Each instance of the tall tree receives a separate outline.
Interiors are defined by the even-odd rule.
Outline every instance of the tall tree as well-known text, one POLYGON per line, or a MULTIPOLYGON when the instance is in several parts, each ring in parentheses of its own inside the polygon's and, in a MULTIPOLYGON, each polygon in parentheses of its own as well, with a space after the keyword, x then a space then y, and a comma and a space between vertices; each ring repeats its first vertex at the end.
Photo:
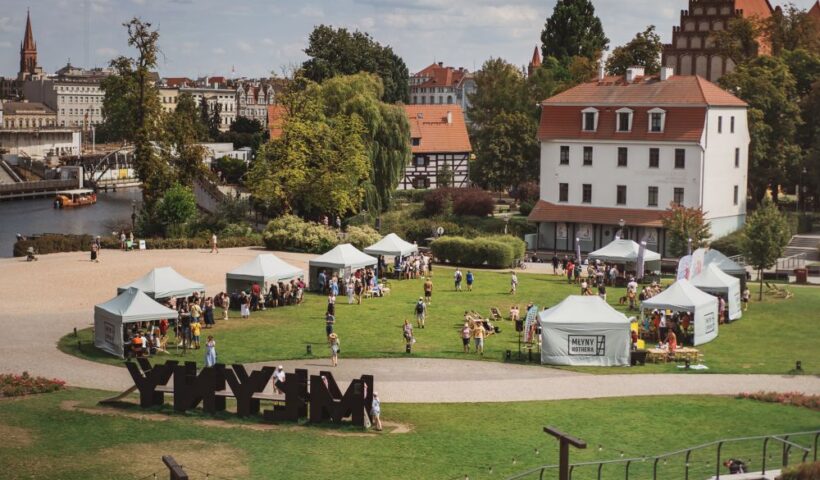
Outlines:
POLYGON ((178 236, 182 235, 182 226, 187 222, 193 220, 196 214, 196 201, 193 193, 190 188, 179 184, 173 184, 164 193, 157 203, 155 209, 156 217, 164 226, 166 235, 178 236))
POLYGON ((331 26, 318 25, 309 36, 309 44, 305 51, 310 58, 302 64, 305 78, 320 83, 327 79, 340 75, 352 75, 361 72, 375 73, 381 77, 384 87, 384 101, 390 103, 407 102, 409 93, 408 84, 409 72, 403 60, 388 46, 382 46, 367 33, 356 31, 351 32, 344 28, 335 29, 331 26))
POLYGON ((507 112, 513 112, 530 111, 535 108, 533 104, 529 106, 524 74, 519 68, 499 58, 487 60, 475 75, 476 90, 469 97, 468 115, 474 127, 479 128, 483 125, 488 123, 499 114, 507 112))
POLYGON ((515 112, 513 113, 502 113, 496 116, 487 124, 482 127, 481 134, 477 136, 474 146, 477 153, 476 158, 470 173, 473 180, 484 188, 496 190, 509 190, 532 178, 539 167, 539 144, 537 140, 537 124, 527 112, 515 112))
POLYGON ((680 257, 686 255, 691 238, 691 246, 693 250, 704 246, 711 235, 709 223, 705 220, 704 213, 700 208, 685 207, 677 204, 671 204, 664 214, 662 220, 669 242, 669 251, 675 257, 680 257))
POLYGON ((659 72, 660 66, 660 57, 663 46, 659 35, 656 33, 654 25, 650 25, 642 32, 637 33, 635 37, 626 44, 618 47, 613 50, 606 63, 606 68, 609 73, 613 75, 622 75, 626 73, 627 68, 634 66, 643 66, 646 74, 655 74, 659 72))
POLYGON ((220 132, 220 128, 222 123, 221 112, 222 105, 219 102, 215 101, 211 107, 210 117, 208 125, 211 138, 215 139, 219 136, 220 132))
POLYGON ((820 51, 820 20, 809 15, 807 11, 797 8, 794 4, 790 3, 775 10, 763 27, 772 49, 773 55, 779 55, 785 50, 792 50, 803 49, 810 52, 820 51))
POLYGON ((752 199, 758 201, 762 199, 768 186, 772 187, 776 198, 777 186, 786 183, 788 179, 787 174, 799 163, 802 154, 799 147, 794 143, 797 129, 801 122, 799 106, 797 102, 796 83, 785 62, 779 57, 760 56, 740 65, 731 73, 723 76, 719 81, 720 85, 748 103, 749 107, 747 114, 751 141, 749 151, 749 188, 752 199))
POLYGON ((758 208, 748 217, 742 237, 741 243, 746 263, 752 265, 758 272, 760 282, 759 299, 762 300, 763 275, 762 271, 773 266, 782 255, 786 245, 790 239, 790 233, 787 221, 775 204, 766 198, 758 208))
POLYGON ((736 64, 745 63, 758 56, 760 48, 760 41, 763 35, 763 26, 757 18, 753 17, 737 17, 729 20, 726 28, 712 33, 712 37, 715 47, 721 55, 730 59, 736 64))
POLYGON ((178 98, 176 109, 172 113, 165 115, 164 121, 162 149, 166 162, 174 167, 175 176, 177 181, 184 186, 191 186, 195 180, 201 176, 205 169, 203 162, 206 153, 204 148, 197 143, 207 139, 206 127, 202 124, 196 102, 190 94, 182 93, 178 98))
POLYGON ((608 49, 609 39, 605 36, 601 21, 596 15, 591 0, 558 0, 552 14, 547 20, 541 35, 542 47, 542 57, 554 57, 565 64, 569 64, 572 58, 576 56, 585 57, 594 62, 599 60, 602 52, 608 49))

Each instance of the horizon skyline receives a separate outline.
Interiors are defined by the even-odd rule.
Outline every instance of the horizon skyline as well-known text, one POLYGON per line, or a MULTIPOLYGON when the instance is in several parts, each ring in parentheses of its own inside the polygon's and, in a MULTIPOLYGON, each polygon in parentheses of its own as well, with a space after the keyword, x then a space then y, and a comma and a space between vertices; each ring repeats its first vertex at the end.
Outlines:
MULTIPOLYGON (((367 32, 380 44, 391 46, 396 54, 403 58, 411 74, 435 62, 476 72, 489 58, 502 58, 516 66, 527 66, 535 46, 540 47, 540 33, 546 18, 551 15, 556 1, 518 0, 502 6, 491 0, 343 0, 336 5, 328 0, 314 0, 289 9, 284 1, 245 0, 239 5, 226 6, 213 0, 41 0, 31 11, 32 27, 38 50, 38 63, 49 75, 68 63, 87 68, 107 66, 109 60, 119 55, 132 56, 135 52, 126 44, 126 33, 122 23, 136 15, 151 23, 160 31, 160 56, 157 69, 162 77, 190 77, 215 76, 256 78, 282 74, 283 70, 309 58, 303 53, 314 25, 324 24, 367 32), (87 58, 84 46, 86 11, 89 28, 87 58), (470 23, 460 29, 452 27, 465 18, 470 23), (259 32, 253 35, 240 36, 239 32, 259 32), (336 6, 332 16, 325 12, 336 6), (444 35, 453 42, 441 42, 444 35)), ((672 27, 678 24, 680 10, 688 6, 688 0, 677 0, 681 9, 645 0, 626 0, 627 6, 612 0, 592 2, 610 40, 609 51, 627 42, 648 25, 654 25, 664 44, 671 40, 672 27), (635 15, 643 15, 644 21, 634 22, 635 15)), ((24 35, 27 4, 20 0, 10 0, 13 5, 0 16, 0 76, 15 77, 19 66, 19 47, 24 35)), ((794 4, 807 10, 815 0, 795 0, 794 4)))

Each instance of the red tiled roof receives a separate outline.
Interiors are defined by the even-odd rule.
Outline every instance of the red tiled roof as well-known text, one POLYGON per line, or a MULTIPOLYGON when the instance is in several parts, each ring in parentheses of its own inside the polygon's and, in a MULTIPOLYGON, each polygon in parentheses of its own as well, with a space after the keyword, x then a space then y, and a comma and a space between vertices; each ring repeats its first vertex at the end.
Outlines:
POLYGON ((224 84, 226 83, 225 78, 224 76, 215 76, 213 77, 208 77, 207 82, 209 85, 218 84, 224 84))
POLYGON ((283 133, 283 128, 287 112, 286 108, 282 105, 268 105, 268 110, 267 119, 269 132, 269 136, 271 140, 277 139, 281 137, 283 133))
POLYGON ((774 13, 769 0, 735 0, 735 10, 743 10, 743 16, 747 18, 749 17, 756 16, 762 19, 770 17, 774 13))
POLYGON ((542 63, 540 55, 540 51, 537 45, 536 45, 534 49, 533 55, 530 64, 531 67, 540 67, 542 63))
POLYGON ((581 84, 543 101, 542 105, 582 105, 641 106, 660 107, 673 105, 690 106, 729 106, 746 107, 746 103, 712 83, 698 76, 684 76, 674 75, 663 82, 657 77, 641 77, 632 83, 627 83, 623 77, 610 77, 581 84))
POLYGON ((193 80, 186 77, 169 77, 162 79, 168 87, 172 87, 187 86, 193 83, 193 80))
POLYGON ((468 72, 466 69, 456 69, 453 67, 445 67, 436 63, 434 63, 419 72, 413 76, 420 77, 426 77, 430 79, 421 84, 412 86, 414 88, 436 86, 454 86, 458 84, 468 72))
POLYGON ((626 139, 634 141, 660 141, 699 142, 701 138, 706 116, 705 108, 671 107, 662 108, 666 113, 663 132, 655 133, 648 132, 650 107, 632 107, 633 113, 632 128, 631 132, 616 132, 617 111, 622 106, 607 106, 591 104, 586 106, 545 105, 542 109, 538 136, 539 140, 574 139, 604 140, 613 139, 626 139), (598 108, 599 113, 598 124, 596 132, 582 132, 582 110, 588 107, 598 108))
POLYGON ((404 105, 409 120, 411 132, 411 138, 420 138, 420 145, 412 147, 412 153, 456 153, 471 152, 472 150, 462 111, 458 105, 416 105, 404 105), (447 122, 448 113, 451 113, 452 123, 447 122))
POLYGON ((528 221, 535 222, 563 222, 586 223, 609 225, 617 225, 622 218, 627 226, 661 227, 664 210, 649 210, 579 206, 567 205, 557 205, 543 200, 539 200, 528 217, 528 221))

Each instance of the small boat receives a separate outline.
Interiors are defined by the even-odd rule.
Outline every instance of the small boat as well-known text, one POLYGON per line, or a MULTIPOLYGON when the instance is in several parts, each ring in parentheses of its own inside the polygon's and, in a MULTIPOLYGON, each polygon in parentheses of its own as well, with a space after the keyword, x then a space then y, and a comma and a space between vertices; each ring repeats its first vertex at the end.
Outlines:
POLYGON ((57 191, 54 203, 54 208, 74 207, 78 206, 91 205, 97 202, 97 198, 96 193, 90 189, 72 189, 74 190, 57 191))

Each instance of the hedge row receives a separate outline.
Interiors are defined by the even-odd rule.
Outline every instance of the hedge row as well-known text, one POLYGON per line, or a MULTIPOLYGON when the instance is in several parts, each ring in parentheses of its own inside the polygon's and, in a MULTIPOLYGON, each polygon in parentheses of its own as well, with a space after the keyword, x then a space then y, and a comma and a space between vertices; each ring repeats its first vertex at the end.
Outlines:
POLYGON ((429 216, 449 214, 451 209, 453 214, 460 215, 469 215, 481 217, 485 217, 493 213, 495 206, 495 202, 491 194, 486 191, 476 188, 440 188, 428 192, 424 198, 424 213, 429 216))
MULTIPOLYGON (((307 221, 292 215, 284 215, 269 222, 263 234, 264 242, 267 249, 274 250, 294 251, 320 254, 328 251, 341 242, 337 233, 333 228, 314 222, 307 221)), ((381 237, 378 232, 371 227, 364 225, 360 226, 348 226, 347 234, 343 241, 352 244, 357 248, 362 249, 378 241, 381 237)))
MULTIPOLYGON (((94 237, 90 235, 74 235, 46 234, 26 240, 17 241, 14 245, 13 256, 18 257, 26 256, 28 247, 33 247, 38 254, 44 254, 81 251, 89 251, 94 237)), ((193 238, 152 238, 146 239, 146 249, 197 249, 210 248, 210 238, 200 237, 193 238)), ((219 246, 224 248, 258 246, 263 245, 261 235, 255 233, 240 237, 219 237, 219 246)), ((119 240, 108 236, 101 238, 101 244, 104 249, 118 249, 120 245, 119 240)))
POLYGON ((431 248, 434 256, 440 261, 467 266, 483 266, 493 268, 507 268, 513 266, 514 262, 523 257, 525 249, 525 243, 521 240, 511 236, 500 236, 480 237, 473 239, 446 236, 432 241, 431 248))

